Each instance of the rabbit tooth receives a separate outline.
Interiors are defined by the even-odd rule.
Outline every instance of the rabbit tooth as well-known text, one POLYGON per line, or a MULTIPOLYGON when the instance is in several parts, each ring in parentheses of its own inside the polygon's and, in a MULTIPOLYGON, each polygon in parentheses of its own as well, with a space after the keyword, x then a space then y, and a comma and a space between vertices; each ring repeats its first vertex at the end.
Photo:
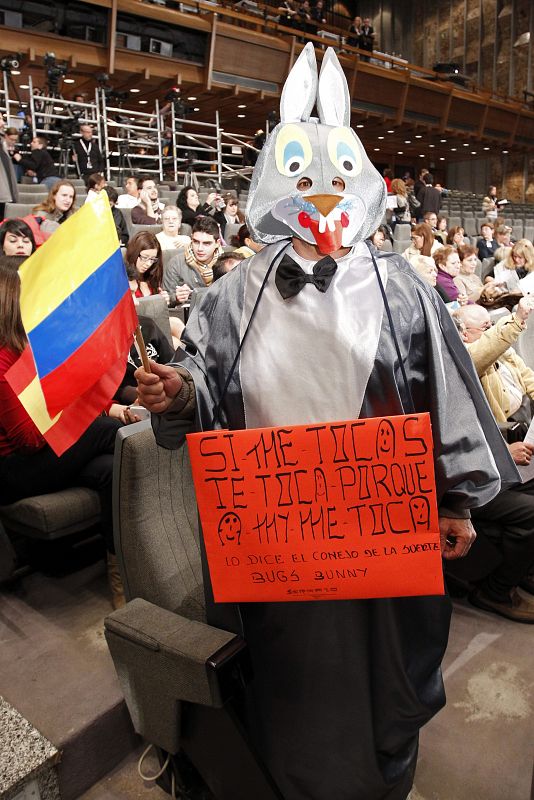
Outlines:
POLYGON ((319 233, 324 233, 326 229, 327 221, 327 219, 321 214, 319 214, 319 233))

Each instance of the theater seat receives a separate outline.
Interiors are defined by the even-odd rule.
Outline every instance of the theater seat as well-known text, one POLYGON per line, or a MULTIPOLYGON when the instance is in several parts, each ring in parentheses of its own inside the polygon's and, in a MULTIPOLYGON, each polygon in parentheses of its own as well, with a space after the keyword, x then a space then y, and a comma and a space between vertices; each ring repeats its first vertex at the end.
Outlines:
POLYGON ((127 600, 126 606, 105 618, 105 635, 135 729, 147 741, 173 756, 171 763, 176 766, 185 753, 217 800, 283 800, 251 746, 236 714, 235 705, 250 669, 246 646, 239 636, 207 624, 205 616, 197 509, 186 444, 172 451, 157 447, 151 428, 144 422, 122 428, 117 435, 114 470, 114 527, 115 545, 127 600))
MULTIPOLYGON (((42 540, 55 540, 65 536, 86 530, 96 525, 100 519, 100 500, 97 491, 83 487, 73 487, 54 493, 41 495, 24 499, 9 505, 0 506, 0 555, 5 550, 9 557, 8 541, 10 533, 42 540)), ((8 565, 3 562, 0 572, 0 580, 7 580, 11 575, 16 565, 13 552, 8 565)))

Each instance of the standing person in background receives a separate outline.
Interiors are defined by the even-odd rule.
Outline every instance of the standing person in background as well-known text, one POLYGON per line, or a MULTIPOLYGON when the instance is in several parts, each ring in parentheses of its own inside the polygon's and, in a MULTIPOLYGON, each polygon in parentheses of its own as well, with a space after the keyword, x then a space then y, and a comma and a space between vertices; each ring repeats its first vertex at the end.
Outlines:
POLYGON ((349 35, 347 39, 347 44, 352 47, 359 48, 361 47, 361 32, 362 20, 360 16, 355 16, 352 23, 349 28, 349 35))
POLYGON ((59 171, 47 149, 48 139, 45 135, 40 134, 33 137, 30 145, 31 149, 31 153, 25 156, 15 153, 13 157, 14 161, 26 172, 30 175, 37 177, 38 183, 43 184, 49 190, 60 180, 59 171))
POLYGON ((427 172, 423 178, 424 188, 418 195, 421 205, 420 214, 424 217, 427 212, 433 212, 436 216, 436 222, 441 206, 441 193, 433 185, 433 175, 427 172))
POLYGON ((391 187, 393 178, 394 176, 393 170, 389 168, 385 168, 383 171, 383 175, 385 183, 386 183, 387 191, 389 192, 393 191, 391 187))
POLYGON ((393 209, 394 221, 395 225, 402 224, 411 224, 411 214, 406 186, 403 180, 399 178, 396 178, 391 181, 391 187, 390 191, 396 196, 397 207, 393 209))
MULTIPOLYGON (((372 26, 371 25, 371 21, 369 17, 365 17, 361 28, 360 41, 360 48, 365 51, 372 52, 374 48, 374 40, 376 35, 372 26)), ((364 56, 361 60, 370 61, 369 57, 364 56)))
POLYGON ((73 159, 77 164, 80 176, 84 178, 94 173, 105 173, 106 167, 105 160, 99 148, 98 143, 93 137, 93 127, 88 123, 82 123, 79 128, 81 137, 74 140, 74 147, 73 159))
POLYGON ((490 221, 496 221, 498 214, 498 203, 496 186, 493 185, 488 188, 488 194, 483 198, 482 205, 482 211, 490 221))
POLYGON ((10 203, 17 202, 18 198, 18 193, 15 173, 13 165, 10 157, 5 139, 5 120, 0 113, 0 219, 3 219, 5 214, 5 204, 10 203))

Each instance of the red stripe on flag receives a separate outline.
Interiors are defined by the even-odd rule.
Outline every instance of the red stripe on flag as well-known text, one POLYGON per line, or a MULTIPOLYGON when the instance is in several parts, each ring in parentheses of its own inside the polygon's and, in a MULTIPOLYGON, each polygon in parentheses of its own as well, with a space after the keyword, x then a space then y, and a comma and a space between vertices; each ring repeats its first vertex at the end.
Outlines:
POLYGON ((75 402, 63 410, 59 419, 44 436, 45 439, 57 456, 61 455, 74 444, 100 414, 103 409, 107 408, 123 377, 125 368, 124 360, 120 358, 103 377, 83 395, 78 397, 75 402))
POLYGON ((37 374, 33 354, 28 344, 25 349, 17 360, 9 369, 5 375, 7 381, 16 395, 19 396, 35 378, 37 374))
POLYGON ((129 289, 119 303, 87 341, 75 351, 71 357, 40 381, 49 413, 53 416, 76 401, 81 394, 85 394, 105 372, 122 357, 124 375, 129 351, 133 342, 132 335, 138 323, 137 316, 129 289))

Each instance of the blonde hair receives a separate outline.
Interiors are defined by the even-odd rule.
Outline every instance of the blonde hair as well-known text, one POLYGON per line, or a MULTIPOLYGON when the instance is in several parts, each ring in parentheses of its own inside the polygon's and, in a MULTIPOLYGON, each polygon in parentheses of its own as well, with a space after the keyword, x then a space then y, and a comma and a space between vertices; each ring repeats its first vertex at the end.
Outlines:
POLYGON ((504 261, 504 266, 509 269, 516 269, 516 266, 513 260, 513 255, 514 253, 524 257, 525 261, 524 269, 528 272, 534 271, 534 245, 527 239, 521 239, 512 245, 504 261))

